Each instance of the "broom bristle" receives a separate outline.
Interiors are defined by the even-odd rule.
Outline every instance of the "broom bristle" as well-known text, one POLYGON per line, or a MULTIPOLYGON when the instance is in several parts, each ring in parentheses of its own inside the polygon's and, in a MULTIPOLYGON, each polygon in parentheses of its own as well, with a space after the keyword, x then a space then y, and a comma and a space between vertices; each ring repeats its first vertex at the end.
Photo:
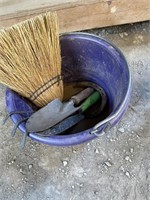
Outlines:
POLYGON ((55 12, 49 12, 44 14, 23 22, 15 25, 10 28, 1 30, 0 33, 0 82, 5 85, 27 98, 40 107, 44 106, 52 100, 56 98, 62 99, 63 95, 63 83, 61 79, 61 61, 59 41, 59 36, 57 16, 55 12))

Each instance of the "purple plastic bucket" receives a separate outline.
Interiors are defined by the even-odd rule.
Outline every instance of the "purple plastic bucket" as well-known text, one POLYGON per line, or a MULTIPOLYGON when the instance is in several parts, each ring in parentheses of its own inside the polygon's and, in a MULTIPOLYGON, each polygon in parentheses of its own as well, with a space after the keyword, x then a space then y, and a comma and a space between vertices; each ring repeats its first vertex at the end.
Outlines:
MULTIPOLYGON (((105 40, 94 35, 83 33, 71 33, 60 36, 61 47, 62 61, 62 71, 65 82, 86 81, 93 82, 102 87, 105 91, 108 97, 109 103, 111 107, 111 111, 110 115, 103 120, 98 123, 93 127, 87 130, 86 130, 72 134, 44 137, 40 136, 35 133, 29 133, 29 137, 34 140, 45 144, 57 146, 67 146, 79 144, 93 139, 100 135, 120 121, 128 106, 130 100, 131 94, 131 79, 129 69, 125 58, 121 51, 117 47, 111 43, 105 40)), ((9 113, 13 111, 32 111, 32 109, 28 103, 14 91, 7 89, 6 92, 6 101, 7 109, 9 113)), ((23 116, 19 114, 15 114, 10 117, 15 124, 23 118, 23 116)), ((18 126, 22 133, 25 133, 25 123, 23 122, 18 126)), ((29 112, 26 116, 30 116, 29 112)))

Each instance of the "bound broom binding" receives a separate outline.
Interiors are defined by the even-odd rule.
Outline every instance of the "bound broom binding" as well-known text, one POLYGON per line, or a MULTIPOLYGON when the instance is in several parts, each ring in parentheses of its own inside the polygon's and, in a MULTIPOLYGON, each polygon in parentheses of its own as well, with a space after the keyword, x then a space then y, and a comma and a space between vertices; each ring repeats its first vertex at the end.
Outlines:
POLYGON ((44 106, 52 100, 56 98, 62 99, 63 95, 63 83, 60 78, 48 85, 46 84, 56 77, 61 77, 61 61, 59 39, 58 23, 57 16, 55 12, 49 12, 44 14, 23 22, 15 25, 10 28, 6 29, 0 31, 0 82, 22 95, 30 99, 35 104, 40 107, 44 106), (35 91, 40 90, 38 91, 35 99, 35 91), (56 83, 59 82, 59 84, 56 83))
POLYGON ((28 98, 32 101, 34 101, 43 93, 55 84, 57 83, 59 86, 59 82, 62 80, 62 76, 61 75, 57 75, 59 76, 54 77, 46 82, 45 84, 41 86, 33 92, 31 96, 28 98))

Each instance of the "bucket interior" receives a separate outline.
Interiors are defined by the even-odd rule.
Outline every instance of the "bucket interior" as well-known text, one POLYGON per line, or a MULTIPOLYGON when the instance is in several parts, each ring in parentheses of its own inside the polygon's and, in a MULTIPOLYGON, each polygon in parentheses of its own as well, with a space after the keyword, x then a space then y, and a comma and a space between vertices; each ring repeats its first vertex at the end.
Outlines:
POLYGON ((107 116, 112 114, 116 112, 116 111, 122 103, 126 95, 128 89, 129 77, 129 72, 125 60, 120 53, 118 49, 115 48, 104 40, 97 38, 90 37, 85 35, 71 35, 63 36, 61 40, 62 67, 62 72, 65 83, 78 82, 87 81, 96 83, 99 86, 103 88, 106 93, 108 101, 106 106, 103 112, 97 117, 93 119, 86 119, 73 128, 64 134, 73 133, 85 130, 92 127, 97 123, 101 121, 107 117, 107 116))

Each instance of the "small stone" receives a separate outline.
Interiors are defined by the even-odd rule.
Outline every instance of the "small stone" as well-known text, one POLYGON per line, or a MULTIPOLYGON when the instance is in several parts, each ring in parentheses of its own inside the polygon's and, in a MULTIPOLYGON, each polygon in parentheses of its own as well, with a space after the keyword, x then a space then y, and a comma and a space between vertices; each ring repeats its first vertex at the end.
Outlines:
POLYGON ((128 36, 128 33, 126 32, 123 33, 125 34, 123 35, 128 36))
POLYGON ((94 191, 94 194, 97 195, 98 195, 98 191, 94 191))
POLYGON ((115 142, 115 139, 111 138, 110 137, 110 142, 115 142))
POLYGON ((85 176, 87 176, 87 173, 85 172, 82 174, 85 176))
POLYGON ((23 169, 21 167, 19 171, 21 173, 23 173, 23 169))
POLYGON ((108 161, 105 161, 104 163, 107 167, 111 167, 112 165, 113 164, 108 161))
POLYGON ((32 151, 37 151, 33 148, 31 148, 32 151))
POLYGON ((120 166, 119 170, 123 172, 125 171, 124 167, 122 166, 120 166))
POLYGON ((105 136, 109 139, 110 137, 110 135, 105 136))
POLYGON ((94 152, 97 154, 99 154, 99 150, 97 149, 96 148, 94 152))
POLYGON ((64 160, 63 163, 63 165, 64 167, 68 165, 68 162, 64 160))
POLYGON ((132 161, 129 156, 125 156, 125 160, 131 162, 132 161))
POLYGON ((124 131, 125 133, 124 128, 119 128, 118 131, 122 133, 124 133, 124 131))
POLYGON ((106 34, 106 32, 104 28, 102 31, 102 34, 106 34))
POLYGON ((127 171, 126 170, 125 174, 129 179, 131 177, 129 172, 127 171))
POLYGON ((127 161, 130 159, 129 156, 126 156, 125 159, 127 161))
POLYGON ((71 188, 74 189, 75 187, 76 186, 72 185, 71 188))
POLYGON ((122 39, 124 36, 124 34, 123 33, 119 33, 119 35, 122 39))
POLYGON ((34 166, 31 164, 28 166, 29 168, 30 169, 34 166))
POLYGON ((76 150, 71 151, 74 153, 76 153, 76 150))
POLYGON ((129 152, 130 150, 130 153, 133 153, 134 149, 132 148, 130 148, 129 152))

